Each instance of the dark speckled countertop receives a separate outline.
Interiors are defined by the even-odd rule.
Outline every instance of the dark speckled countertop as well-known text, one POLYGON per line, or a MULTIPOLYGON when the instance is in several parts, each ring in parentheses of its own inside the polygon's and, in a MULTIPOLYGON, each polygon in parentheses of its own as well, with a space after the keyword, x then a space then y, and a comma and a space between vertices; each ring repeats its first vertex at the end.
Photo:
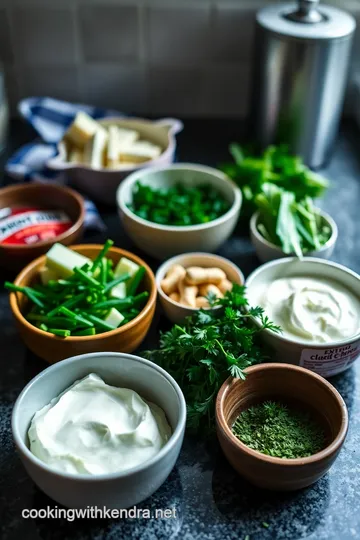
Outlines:
MULTIPOLYGON (((14 327, 5 293, 0 292, 0 539, 5 540, 83 540, 87 539, 100 540, 157 540, 175 538, 186 540, 216 540, 245 539, 248 534, 251 540, 293 540, 304 538, 315 540, 348 540, 360 537, 360 361, 348 371, 331 380, 345 399, 350 413, 350 429, 344 446, 336 462, 328 474, 313 486, 301 491, 285 494, 271 493, 254 488, 236 474, 224 459, 215 438, 206 443, 187 436, 177 464, 164 485, 149 499, 140 505, 137 509, 175 509, 175 517, 167 519, 80 519, 70 522, 63 519, 21 519, 21 509, 56 507, 55 503, 39 491, 27 475, 15 451, 11 436, 10 419, 14 401, 25 384, 37 373, 47 367, 46 363, 33 356, 22 344, 14 327)), ((360 138, 353 124, 346 124, 342 129, 332 161, 325 172, 332 181, 332 186, 323 202, 323 206, 336 220, 341 233, 332 259, 360 273, 360 162, 359 158, 360 138)), ((204 120, 185 121, 185 131, 179 136, 178 159, 213 165, 227 158, 227 143, 240 138, 242 130, 238 123, 204 120)), ((255 256, 246 231, 239 231, 219 252, 240 266, 246 275, 259 264, 255 256)), ((85 241, 103 241, 106 235, 112 237, 119 246, 138 252, 125 236, 113 209, 100 208, 109 231, 101 235, 87 233, 85 241)), ((13 122, 8 148, 0 158, 3 164, 7 155, 20 144, 31 140, 33 132, 18 122, 13 122)), ((143 348, 155 347, 159 330, 168 325, 159 311, 143 348)), ((156 261, 149 261, 155 270, 156 261)), ((1 279, 13 277, 2 275, 1 279)))

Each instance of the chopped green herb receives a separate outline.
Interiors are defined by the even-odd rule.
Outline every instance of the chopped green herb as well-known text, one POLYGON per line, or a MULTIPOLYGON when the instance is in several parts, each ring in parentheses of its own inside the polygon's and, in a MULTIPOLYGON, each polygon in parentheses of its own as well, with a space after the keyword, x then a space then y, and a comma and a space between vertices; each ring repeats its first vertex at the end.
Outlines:
POLYGON ((314 207, 312 199, 322 195, 328 186, 328 180, 307 168, 299 156, 291 155, 287 146, 270 146, 260 155, 255 155, 246 151, 235 143, 230 146, 230 152, 234 159, 234 163, 224 165, 219 167, 225 172, 241 187, 244 198, 244 203, 241 214, 249 217, 257 208, 260 214, 257 226, 259 232, 266 240, 280 247, 287 254, 294 254, 301 257, 303 253, 319 249, 327 242, 332 232, 319 213, 314 207))
POLYGON ((263 522, 262 525, 264 528, 269 528, 269 524, 267 522, 263 522))
POLYGON ((241 147, 237 143, 230 144, 229 150, 235 162, 220 165, 220 168, 240 186, 244 196, 244 209, 247 216, 251 215, 255 209, 254 200, 257 195, 262 192, 264 183, 271 183, 285 190, 294 194, 297 201, 302 200, 306 197, 315 198, 323 195, 329 184, 325 178, 309 169, 299 156, 292 155, 287 145, 270 146, 262 153, 257 155, 253 152, 241 147))
POLYGON ((311 416, 310 412, 296 409, 275 401, 266 401, 242 411, 232 426, 232 431, 238 439, 250 448, 270 456, 289 459, 307 457, 312 455, 323 449, 325 445, 325 434, 320 424, 311 416))
POLYGON ((273 325, 263 313, 261 308, 248 308, 244 287, 234 283, 233 289, 225 294, 223 299, 209 299, 212 306, 219 306, 218 309, 197 311, 192 317, 187 317, 184 326, 174 325, 171 330, 160 335, 160 349, 146 352, 146 356, 169 372, 178 382, 184 393, 187 404, 188 416, 188 428, 195 430, 213 431, 214 427, 214 405, 217 392, 228 376, 245 378, 244 369, 249 366, 266 360, 267 356, 259 341, 260 330, 267 328, 280 332, 279 327, 273 325), (254 325, 252 317, 260 318, 261 328, 254 325))
POLYGON ((167 189, 159 189, 137 182, 132 195, 133 197, 132 203, 128 205, 129 209, 138 216, 146 220, 159 224, 178 226, 184 226, 207 223, 218 218, 227 212, 231 205, 224 197, 221 192, 214 188, 209 184, 193 186, 189 186, 179 183, 167 189))

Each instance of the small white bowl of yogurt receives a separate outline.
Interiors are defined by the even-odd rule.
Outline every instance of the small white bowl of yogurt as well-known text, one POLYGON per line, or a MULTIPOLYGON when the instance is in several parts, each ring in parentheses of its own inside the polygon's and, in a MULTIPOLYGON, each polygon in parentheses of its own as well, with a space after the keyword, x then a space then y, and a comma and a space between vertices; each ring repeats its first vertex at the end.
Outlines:
POLYGON ((297 258, 288 258, 276 260, 266 263, 250 274, 245 283, 249 305, 262 307, 266 316, 274 323, 282 327, 282 333, 277 333, 265 329, 262 333, 263 340, 274 350, 277 361, 296 364, 309 369, 325 377, 330 377, 348 369, 360 355, 360 276, 351 270, 337 263, 311 257, 306 257, 301 260, 297 258))
POLYGON ((129 354, 104 352, 76 356, 53 365, 40 373, 22 391, 15 404, 12 416, 12 430, 15 443, 27 472, 39 488, 58 503, 71 508, 84 508, 92 506, 122 509, 136 505, 148 497, 160 487, 173 469, 182 445, 186 420, 186 404, 181 390, 174 379, 164 370, 150 361, 129 354))

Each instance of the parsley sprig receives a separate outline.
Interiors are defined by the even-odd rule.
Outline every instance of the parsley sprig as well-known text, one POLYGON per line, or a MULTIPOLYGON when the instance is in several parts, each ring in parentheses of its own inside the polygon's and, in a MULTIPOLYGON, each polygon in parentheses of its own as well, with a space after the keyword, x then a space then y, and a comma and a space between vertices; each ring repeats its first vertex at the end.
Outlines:
POLYGON ((214 427, 214 404, 218 390, 224 381, 230 376, 245 379, 244 369, 248 366, 265 361, 269 358, 258 340, 260 330, 269 329, 279 333, 280 328, 272 323, 264 314, 261 307, 249 308, 245 293, 245 287, 234 284, 233 289, 220 300, 210 296, 209 301, 212 307, 217 309, 197 311, 194 315, 186 319, 184 326, 174 325, 172 329, 160 335, 160 349, 146 352, 148 358, 161 366, 173 376, 183 390, 187 404, 188 416, 188 427, 195 431, 212 431, 214 427), (260 327, 254 323, 253 316, 260 320, 260 327))

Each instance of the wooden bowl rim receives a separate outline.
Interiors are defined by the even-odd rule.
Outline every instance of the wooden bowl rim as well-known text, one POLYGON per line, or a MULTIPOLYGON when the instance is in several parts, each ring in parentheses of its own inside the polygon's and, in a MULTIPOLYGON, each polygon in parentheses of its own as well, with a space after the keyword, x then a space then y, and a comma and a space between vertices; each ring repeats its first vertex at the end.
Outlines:
POLYGON ((215 412, 217 428, 227 440, 230 445, 237 451, 239 458, 244 453, 260 462, 287 467, 301 466, 309 464, 319 463, 341 448, 346 436, 348 428, 348 413, 346 405, 342 397, 335 387, 325 379, 319 375, 303 367, 290 364, 273 362, 261 364, 249 367, 244 370, 248 375, 254 372, 272 370, 288 370, 300 373, 308 377, 315 379, 326 388, 326 389, 335 399, 339 408, 341 416, 341 425, 338 433, 332 442, 322 450, 311 456, 300 458, 289 458, 285 459, 276 457, 269 456, 258 451, 251 449, 234 436, 225 419, 223 409, 224 401, 228 392, 230 387, 237 383, 241 379, 236 379, 229 377, 222 385, 217 395, 215 412))
POLYGON ((52 239, 43 240, 35 244, 25 245, 6 245, 0 246, 1 249, 29 252, 33 249, 44 247, 49 247, 56 243, 61 242, 73 234, 79 231, 83 224, 85 219, 85 209, 84 200, 82 196, 74 190, 66 186, 62 186, 48 183, 33 182, 28 184, 11 185, 0 189, 0 200, 2 195, 10 193, 14 193, 15 195, 24 191, 35 191, 42 187, 54 191, 54 197, 59 193, 65 194, 72 198, 77 203, 79 212, 76 220, 70 228, 61 234, 52 239))
MULTIPOLYGON (((150 278, 151 286, 150 294, 147 303, 136 317, 124 325, 115 329, 98 335, 90 336, 70 336, 65 339, 68 342, 81 342, 89 340, 95 341, 105 339, 125 332, 140 323, 149 313, 156 301, 157 292, 154 274, 149 266, 138 256, 128 251, 112 246, 109 251, 118 255, 127 257, 141 266, 144 266, 147 274, 150 278)), ((11 311, 18 322, 39 336, 45 336, 49 339, 60 341, 65 341, 62 337, 55 336, 38 328, 30 323, 23 315, 20 310, 18 303, 18 293, 12 291, 9 296, 11 311)), ((15 285, 20 285, 21 282, 33 268, 45 262, 46 255, 42 255, 31 262, 19 273, 14 282, 15 285)), ((100 251, 104 245, 98 244, 77 244, 68 247, 76 251, 80 251, 84 248, 96 249, 100 251)))

